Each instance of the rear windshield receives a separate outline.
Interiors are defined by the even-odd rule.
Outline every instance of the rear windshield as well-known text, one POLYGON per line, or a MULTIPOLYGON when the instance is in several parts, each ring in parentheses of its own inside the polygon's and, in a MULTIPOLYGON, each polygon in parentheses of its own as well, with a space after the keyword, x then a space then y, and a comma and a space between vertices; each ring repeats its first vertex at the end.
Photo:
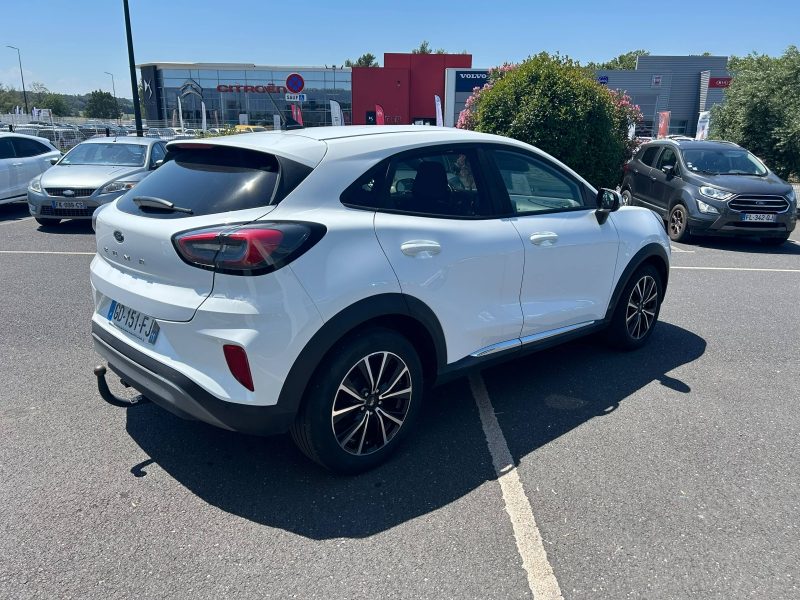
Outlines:
POLYGON ((158 218, 178 218, 234 211, 269 205, 274 199, 279 178, 280 166, 278 159, 274 155, 229 147, 193 148, 171 148, 164 163, 154 172, 144 179, 118 202, 118 209, 128 213, 158 218), (157 209, 141 208, 134 203, 134 199, 139 197, 158 198, 172 203, 177 207, 191 209, 192 215, 183 212, 169 212, 157 209))
POLYGON ((62 158, 60 165, 97 165, 120 166, 139 167, 144 165, 147 149, 146 145, 108 142, 110 143, 90 143, 78 145, 62 158))

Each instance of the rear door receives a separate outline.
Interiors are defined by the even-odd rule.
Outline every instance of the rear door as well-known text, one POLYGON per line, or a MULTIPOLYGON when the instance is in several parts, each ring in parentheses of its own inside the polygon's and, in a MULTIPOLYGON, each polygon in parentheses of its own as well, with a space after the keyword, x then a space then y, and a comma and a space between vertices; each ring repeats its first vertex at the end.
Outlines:
POLYGON ((19 137, 14 137, 13 141, 18 159, 21 159, 23 165, 22 170, 24 174, 24 187, 26 188, 29 181, 42 173, 51 166, 48 160, 48 155, 54 152, 49 146, 35 140, 19 137))
POLYGON ((442 326, 447 344, 447 362, 451 363, 495 344, 518 339, 521 330, 522 318, 519 299, 523 265, 522 245, 518 234, 510 220, 496 216, 489 187, 483 172, 477 147, 438 146, 402 154, 393 159, 379 208, 375 216, 375 229, 378 239, 398 278, 402 292, 420 300, 433 310, 442 326))
POLYGON ((660 149, 660 146, 648 144, 643 152, 639 154, 637 159, 634 159, 632 166, 633 175, 633 186, 632 195, 637 199, 651 204, 651 176, 652 166, 660 149))
MULTIPOLYGON (((206 227, 247 223, 265 215, 311 171, 311 167, 267 153, 222 146, 189 143, 172 149, 165 163, 131 190, 99 213, 96 226, 97 257, 92 264, 92 283, 105 298, 96 308, 101 314, 114 301, 155 318, 174 321, 188 321, 213 288, 214 272, 184 262, 174 247, 173 238, 176 234, 206 227), (153 208, 137 204, 136 198, 164 200, 193 213, 153 208)), ((324 153, 324 143, 320 142, 319 160, 324 153)))

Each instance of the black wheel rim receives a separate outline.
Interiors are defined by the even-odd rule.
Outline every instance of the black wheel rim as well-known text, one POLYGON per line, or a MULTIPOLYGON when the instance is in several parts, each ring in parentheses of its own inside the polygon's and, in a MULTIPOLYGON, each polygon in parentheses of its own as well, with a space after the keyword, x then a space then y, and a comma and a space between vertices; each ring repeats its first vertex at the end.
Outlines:
POLYGON ((630 205, 630 197, 631 199, 630 193, 626 190, 627 191, 623 191, 621 195, 622 199, 622 204, 628 206, 626 205, 630 205))
POLYGON ((651 328, 655 321, 658 302, 658 289, 654 278, 648 275, 641 278, 633 288, 629 298, 626 313, 626 327, 631 337, 636 340, 641 339, 651 328))
POLYGON ((670 220, 670 230, 673 236, 677 236, 681 234, 684 228, 685 224, 685 216, 683 210, 680 208, 676 208, 672 213, 670 220))
POLYGON ((398 356, 390 352, 377 352, 360 359, 349 371, 340 384, 333 401, 331 416, 331 422, 334 435, 341 448, 351 454, 359 456, 373 453, 381 449, 394 438, 404 423, 410 406, 412 391, 411 375, 405 362, 398 356))

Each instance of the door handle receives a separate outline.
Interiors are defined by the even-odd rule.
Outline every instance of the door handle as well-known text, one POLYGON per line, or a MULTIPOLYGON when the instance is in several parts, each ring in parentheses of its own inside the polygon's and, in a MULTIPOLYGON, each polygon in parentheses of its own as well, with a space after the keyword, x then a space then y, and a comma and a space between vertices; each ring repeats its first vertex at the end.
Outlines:
POLYGON ((635 169, 633 170, 634 174, 638 174, 639 172, 639 170, 637 169, 635 169))
POLYGON ((656 181, 657 179, 657 177, 653 176, 651 176, 651 181, 656 181))
POLYGON ((427 257, 441 253, 441 248, 440 244, 434 241, 426 240, 412 240, 403 243, 401 246, 401 252, 407 256, 415 257, 421 254, 427 257))
POLYGON ((25 164, 23 163, 19 162, 21 163, 13 163, 12 162, 13 166, 18 166, 16 167, 22 166, 25 164))
POLYGON ((551 246, 558 241, 558 235, 553 232, 537 232, 530 235, 530 240, 534 245, 545 246, 551 246))

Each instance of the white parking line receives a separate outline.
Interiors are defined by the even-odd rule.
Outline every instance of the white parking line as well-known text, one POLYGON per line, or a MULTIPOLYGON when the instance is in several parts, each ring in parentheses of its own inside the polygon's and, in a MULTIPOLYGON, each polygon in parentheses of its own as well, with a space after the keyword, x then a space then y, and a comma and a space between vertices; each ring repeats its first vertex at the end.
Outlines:
POLYGON ((511 521, 517 547, 535 600, 563 600, 560 588, 548 559, 531 507, 517 472, 516 467, 497 419, 483 380, 480 374, 473 374, 469 376, 470 387, 478 408, 482 425, 507 511, 511 521))
POLYGON ((12 251, 6 250, 0 250, 0 254, 37 254, 70 255, 86 255, 93 256, 97 253, 93 252, 80 252, 58 251, 35 251, 13 250, 12 251))
POLYGON ((676 269, 691 270, 710 270, 733 271, 754 271, 777 272, 796 272, 800 273, 800 269, 784 269, 762 268, 748 268, 726 267, 713 267, 691 266, 671 266, 670 270, 676 269))
POLYGON ((23 222, 29 220, 30 220, 34 217, 28 217, 9 221, 1 222, 0 221, 0 226, 23 222))

